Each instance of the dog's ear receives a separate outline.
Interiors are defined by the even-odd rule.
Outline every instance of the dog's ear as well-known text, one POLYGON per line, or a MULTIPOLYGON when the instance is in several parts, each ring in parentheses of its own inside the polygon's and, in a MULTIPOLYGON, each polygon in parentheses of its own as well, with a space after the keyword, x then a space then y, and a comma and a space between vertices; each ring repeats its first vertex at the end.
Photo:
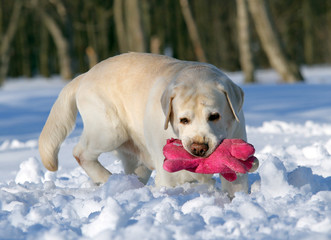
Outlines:
POLYGON ((226 76, 222 76, 217 82, 217 88, 225 94, 227 101, 234 116, 237 122, 239 122, 238 114, 241 110, 243 105, 244 99, 244 93, 241 88, 234 83, 228 78, 226 76))
POLYGON ((165 115, 166 116, 164 125, 164 129, 167 130, 170 119, 171 121, 172 110, 173 112, 172 106, 172 102, 175 96, 174 88, 169 86, 163 93, 161 97, 161 104, 163 111, 165 115))

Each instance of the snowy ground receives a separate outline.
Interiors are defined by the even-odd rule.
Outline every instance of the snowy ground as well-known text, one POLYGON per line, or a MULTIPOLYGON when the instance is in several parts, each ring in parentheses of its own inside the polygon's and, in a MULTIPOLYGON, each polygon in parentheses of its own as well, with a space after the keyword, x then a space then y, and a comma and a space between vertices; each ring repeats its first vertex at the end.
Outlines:
MULTIPOLYGON (((232 202, 220 191, 219 179, 213 187, 196 184, 185 184, 176 188, 156 188, 151 180, 148 186, 143 186, 134 176, 125 176, 119 161, 109 153, 102 155, 102 161, 113 174, 104 186, 95 187, 72 158, 71 153, 82 127, 80 119, 74 132, 65 142, 60 152, 60 170, 56 173, 47 172, 41 164, 37 149, 37 139, 51 106, 64 84, 58 78, 46 81, 42 79, 10 81, 0 90, 0 239, 184 239, 331 239, 331 68, 323 67, 303 69, 308 82, 294 85, 277 84, 277 76, 271 71, 261 71, 258 76, 261 84, 253 85, 242 85, 246 96, 244 111, 245 111, 249 142, 256 146, 256 154, 261 164, 258 172, 249 176, 252 192, 249 196, 240 192, 232 202)), ((241 73, 231 73, 231 77, 238 83, 242 82, 241 73)))

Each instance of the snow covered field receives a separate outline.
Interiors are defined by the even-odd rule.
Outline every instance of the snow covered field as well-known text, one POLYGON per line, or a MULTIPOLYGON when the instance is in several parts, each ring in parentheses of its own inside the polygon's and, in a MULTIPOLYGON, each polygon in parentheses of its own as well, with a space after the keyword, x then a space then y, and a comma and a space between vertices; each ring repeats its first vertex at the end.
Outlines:
MULTIPOLYGON (((181 239, 331 239, 331 68, 325 67, 303 68, 307 83, 287 85, 278 83, 277 75, 271 71, 259 71, 259 85, 242 85, 246 96, 244 108, 248 134, 248 141, 256 147, 256 155, 260 161, 260 167, 257 173, 250 174, 251 194, 238 193, 232 203, 220 190, 220 182, 215 174, 216 186, 210 186, 195 184, 187 184, 174 188, 155 188, 152 178, 147 187, 143 186, 135 177, 124 175, 120 162, 110 153, 101 156, 103 162, 113 174, 106 184, 100 187, 94 186, 72 157, 71 152, 82 128, 82 123, 78 119, 77 128, 64 143, 60 152, 60 170, 56 173, 47 172, 41 164, 37 148, 37 139, 51 107, 64 83, 57 79, 24 79, 7 82, 0 92, 0 239, 181 239)), ((241 73, 230 74, 236 83, 242 83, 241 73)))

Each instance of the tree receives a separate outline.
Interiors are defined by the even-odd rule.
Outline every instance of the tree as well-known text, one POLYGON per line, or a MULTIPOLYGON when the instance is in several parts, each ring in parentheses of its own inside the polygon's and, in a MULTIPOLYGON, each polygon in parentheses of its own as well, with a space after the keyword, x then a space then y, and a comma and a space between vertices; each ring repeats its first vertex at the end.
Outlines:
POLYGON ((326 1, 327 5, 326 7, 327 9, 326 23, 327 29, 327 36, 326 38, 328 39, 328 43, 326 47, 328 49, 327 54, 327 59, 330 63, 331 61, 331 45, 330 41, 331 37, 331 28, 330 30, 331 22, 331 1, 326 1))
POLYGON ((207 60, 203 49, 201 43, 196 25, 189 6, 188 0, 180 0, 180 3, 183 16, 188 29, 188 32, 192 42, 197 59, 201 62, 206 62, 207 60))
POLYGON ((2 37, 2 39, 0 49, 0 86, 2 85, 7 75, 8 71, 9 64, 10 58, 10 49, 11 43, 15 35, 19 22, 20 15, 22 7, 22 1, 20 0, 15 0, 13 10, 10 18, 10 22, 6 32, 5 33, 2 37))
POLYGON ((4 79, 3 75, 14 76, 31 76, 35 74, 49 75, 58 74, 70 79, 72 74, 84 72, 99 61, 122 52, 139 51, 166 54, 180 59, 206 61, 228 71, 237 71, 241 69, 245 74, 246 82, 254 77, 254 64, 256 68, 268 68, 272 67, 278 71, 284 80, 292 82, 302 78, 297 64, 316 64, 331 63, 330 25, 331 21, 331 1, 321 0, 317 1, 307 0, 280 1, 262 0, 184 0, 170 1, 148 0, 123 0, 101 1, 77 0, 73 1, 59 0, 0 0, 0 79, 4 79))
POLYGON ((114 3, 113 10, 114 8, 114 18, 116 26, 117 40, 120 52, 127 52, 128 50, 128 44, 126 38, 126 32, 123 14, 123 1, 121 0, 115 0, 114 3))
POLYGON ((310 0, 304 0, 302 4, 303 4, 303 18, 304 38, 304 52, 305 62, 308 64, 312 64, 314 56, 314 52, 313 35, 313 29, 312 8, 310 0))
POLYGON ((116 27, 117 37, 117 41, 121 52, 133 51, 140 52, 147 52, 147 47, 145 31, 142 20, 141 7, 141 2, 137 0, 114 0, 114 18, 116 27))
POLYGON ((43 2, 37 0, 32 2, 34 8, 42 20, 42 21, 52 37, 57 48, 59 66, 60 68, 60 74, 62 78, 68 80, 72 78, 71 63, 71 58, 69 52, 69 45, 68 41, 63 34, 61 28, 48 12, 43 8, 45 7, 43 3, 43 2))
POLYGON ((254 61, 252 51, 251 43, 251 39, 249 15, 247 0, 237 0, 237 15, 238 21, 237 19, 238 37, 239 51, 241 67, 244 73, 246 83, 250 83, 255 82, 254 71, 255 66, 254 65, 254 61))
POLYGON ((263 48, 265 51, 272 67, 280 74, 284 81, 291 82, 302 81, 303 79, 298 66, 294 62, 287 58, 285 51, 282 47, 280 40, 276 32, 269 12, 267 8, 265 0, 248 0, 249 8, 253 18, 255 26, 263 48))

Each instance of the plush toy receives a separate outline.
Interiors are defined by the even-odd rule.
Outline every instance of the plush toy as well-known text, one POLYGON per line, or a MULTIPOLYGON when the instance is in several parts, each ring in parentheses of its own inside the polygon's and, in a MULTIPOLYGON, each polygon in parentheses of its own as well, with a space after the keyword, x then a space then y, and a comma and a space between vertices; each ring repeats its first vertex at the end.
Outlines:
POLYGON ((185 170, 197 173, 208 174, 220 173, 223 177, 229 181, 234 181, 237 177, 236 173, 242 173, 253 172, 257 169, 259 164, 258 159, 253 156, 255 150, 252 145, 240 139, 224 139, 222 142, 211 155, 206 158, 198 157, 192 155, 184 149, 180 140, 176 139, 168 139, 166 144, 163 149, 163 153, 165 157, 163 168, 169 172, 176 172, 181 170, 185 170))

